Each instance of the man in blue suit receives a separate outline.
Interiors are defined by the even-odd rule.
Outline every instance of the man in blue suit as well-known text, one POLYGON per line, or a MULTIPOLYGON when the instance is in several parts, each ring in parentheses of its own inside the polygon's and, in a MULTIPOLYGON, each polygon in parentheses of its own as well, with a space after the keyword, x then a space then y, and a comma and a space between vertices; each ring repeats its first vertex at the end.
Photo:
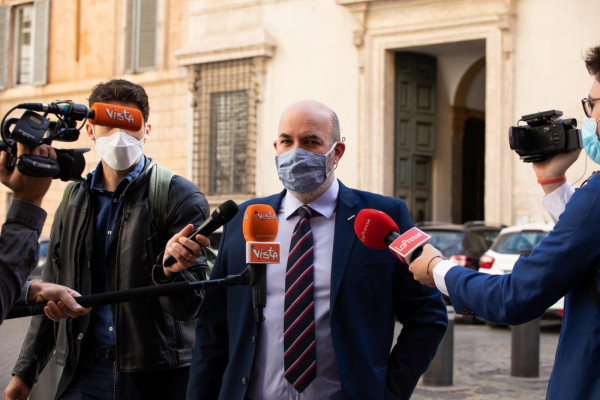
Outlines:
POLYGON ((239 213, 225 227, 212 279, 240 273, 245 269, 245 243, 242 231, 242 222, 245 209, 249 204, 267 204, 277 210, 279 227, 277 241, 281 243, 281 264, 268 265, 266 276, 267 298, 263 321, 256 322, 252 305, 252 288, 243 286, 208 288, 198 322, 188 389, 188 399, 254 399, 408 399, 433 356, 447 326, 446 308, 439 294, 413 280, 406 266, 393 257, 390 252, 369 249, 357 239, 353 229, 354 218, 362 208, 373 208, 384 211, 394 219, 402 232, 413 226, 405 204, 402 200, 347 188, 334 177, 333 170, 345 152, 336 114, 325 105, 312 101, 293 104, 282 114, 278 137, 274 144, 279 177, 286 189, 281 193, 241 204, 239 213), (288 285, 288 256, 292 234, 304 219, 310 226, 304 237, 311 237, 314 244, 308 251, 314 258, 313 265, 307 270, 312 279, 303 295, 291 302, 292 284, 288 285), (300 311, 297 321, 309 316, 311 321, 290 347, 283 339, 296 325, 287 323, 288 303, 304 301, 310 296, 308 306, 300 311), (404 325, 396 345, 392 348, 396 318, 404 325), (306 348, 295 361, 288 362, 289 355, 306 343, 306 348), (298 379, 290 379, 290 371, 305 362, 298 379), (300 217, 298 207, 311 211, 300 217))
MULTIPOLYGON (((600 175, 593 176, 585 186, 574 192, 564 174, 578 157, 580 149, 556 155, 545 161, 533 164, 536 175, 546 195, 543 200, 544 207, 557 222, 554 229, 529 256, 521 256, 509 275, 491 275, 479 273, 463 268, 457 268, 449 261, 445 261, 434 247, 426 245, 422 255, 410 264, 410 270, 420 282, 433 286, 449 296, 456 310, 465 314, 474 314, 493 322, 515 325, 540 317, 547 308, 565 295, 563 324, 547 393, 547 400, 577 399, 600 399, 600 305, 593 300, 598 294, 600 259, 600 205, 600 175)), ((582 125, 582 136, 585 150, 595 162, 600 163, 600 131, 597 126, 600 119, 600 45, 587 52, 586 65, 594 80, 588 97, 582 100, 586 117, 582 125)))

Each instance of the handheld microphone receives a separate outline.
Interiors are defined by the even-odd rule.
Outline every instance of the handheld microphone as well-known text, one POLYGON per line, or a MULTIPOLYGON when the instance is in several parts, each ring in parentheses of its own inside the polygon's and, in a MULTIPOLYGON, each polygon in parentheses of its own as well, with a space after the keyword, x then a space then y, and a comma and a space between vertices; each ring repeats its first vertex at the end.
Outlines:
POLYGON ((385 249, 387 246, 393 254, 405 264, 409 264, 422 253, 422 247, 430 241, 431 237, 415 227, 401 234, 394 220, 386 214, 378 210, 370 209, 363 209, 357 215, 354 226, 355 232, 358 237, 363 243, 369 247, 377 249, 385 249))
MULTIPOLYGON (((188 236, 189 239, 197 243, 196 235, 201 234, 199 235, 207 236, 226 223, 233 218, 238 211, 238 205, 232 200, 227 200, 216 208, 212 213, 193 233, 188 236)), ((163 266, 168 267, 178 261, 170 254, 164 261, 163 266)))
POLYGON ((131 131, 137 131, 141 129, 144 123, 143 117, 141 111, 137 109, 112 104, 102 103, 94 103, 89 109, 83 105, 71 103, 58 104, 54 103, 47 104, 41 103, 21 103, 16 108, 42 112, 47 112, 72 118, 76 120, 83 120, 87 118, 91 124, 113 127, 131 131))
POLYGON ((266 306, 266 264, 280 263, 280 244, 275 242, 278 230, 278 221, 276 213, 271 206, 263 204, 254 204, 246 208, 243 220, 243 232, 246 243, 246 263, 248 264, 249 278, 248 284, 253 286, 252 291, 253 307, 256 311, 256 316, 257 322, 261 322, 263 319, 262 309, 266 306))

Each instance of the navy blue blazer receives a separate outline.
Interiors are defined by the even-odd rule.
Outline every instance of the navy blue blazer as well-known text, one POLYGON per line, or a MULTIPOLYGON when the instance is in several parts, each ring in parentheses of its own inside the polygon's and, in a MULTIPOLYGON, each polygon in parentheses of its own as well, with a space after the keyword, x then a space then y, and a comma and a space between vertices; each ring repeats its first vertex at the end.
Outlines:
POLYGON ((522 323, 541 316, 547 308, 565 295, 563 322, 554 365, 547 392, 547 399, 600 399, 600 314, 585 291, 583 284, 586 279, 595 279, 598 288, 598 270, 600 266, 600 176, 595 176, 583 188, 576 190, 552 231, 529 256, 521 256, 510 275, 491 275, 479 273, 463 268, 451 268, 444 279, 453 304, 458 312, 472 312, 490 321, 512 325, 522 323))
MULTIPOLYGON (((446 308, 438 292, 416 282, 405 264, 401 263, 387 250, 372 250, 357 239, 353 229, 354 217, 362 208, 378 209, 393 217, 402 232, 413 226, 404 202, 398 199, 350 189, 340 183, 336 212, 331 285, 331 332, 344 399, 408 399, 434 355, 447 326, 446 308), (404 325, 397 343, 392 350, 396 317, 404 325)), ((188 388, 188 399, 212 399, 235 400, 244 398, 252 367, 258 328, 253 312, 250 286, 208 288, 198 321, 188 388)), ((245 243, 242 231, 242 220, 245 208, 250 204, 268 204, 278 211, 285 191, 275 195, 241 204, 239 213, 226 225, 217 259, 211 278, 215 279, 242 272, 245 267, 245 243)))

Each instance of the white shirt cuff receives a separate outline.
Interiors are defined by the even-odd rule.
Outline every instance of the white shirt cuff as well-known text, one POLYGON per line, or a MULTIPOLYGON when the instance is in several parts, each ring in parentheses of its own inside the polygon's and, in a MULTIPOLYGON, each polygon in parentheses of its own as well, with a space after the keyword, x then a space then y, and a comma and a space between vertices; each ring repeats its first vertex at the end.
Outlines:
POLYGON ((445 282, 445 276, 449 270, 458 265, 453 262, 448 260, 444 260, 437 264, 433 270, 433 276, 435 284, 439 291, 440 291, 447 296, 449 295, 445 282))
POLYGON ((22 287, 21 294, 19 301, 23 301, 23 302, 27 303, 27 295, 31 284, 31 280, 26 280, 28 281, 25 281, 22 287))
POLYGON ((574 193, 574 189, 570 183, 567 181, 558 188, 552 192, 546 195, 542 199, 542 204, 547 213, 548 213, 554 222, 555 224, 564 210, 567 203, 573 194, 574 193))

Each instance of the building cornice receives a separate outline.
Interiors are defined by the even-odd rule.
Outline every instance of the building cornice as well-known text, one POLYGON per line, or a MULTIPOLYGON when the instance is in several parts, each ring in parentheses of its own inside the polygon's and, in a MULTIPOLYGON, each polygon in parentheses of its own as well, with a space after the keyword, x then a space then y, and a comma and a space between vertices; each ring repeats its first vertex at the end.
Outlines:
POLYGON ((200 39, 186 45, 180 49, 174 52, 174 56, 180 65, 185 66, 237 59, 257 57, 272 57, 276 47, 275 42, 264 28, 259 28, 253 30, 210 36, 200 39))

